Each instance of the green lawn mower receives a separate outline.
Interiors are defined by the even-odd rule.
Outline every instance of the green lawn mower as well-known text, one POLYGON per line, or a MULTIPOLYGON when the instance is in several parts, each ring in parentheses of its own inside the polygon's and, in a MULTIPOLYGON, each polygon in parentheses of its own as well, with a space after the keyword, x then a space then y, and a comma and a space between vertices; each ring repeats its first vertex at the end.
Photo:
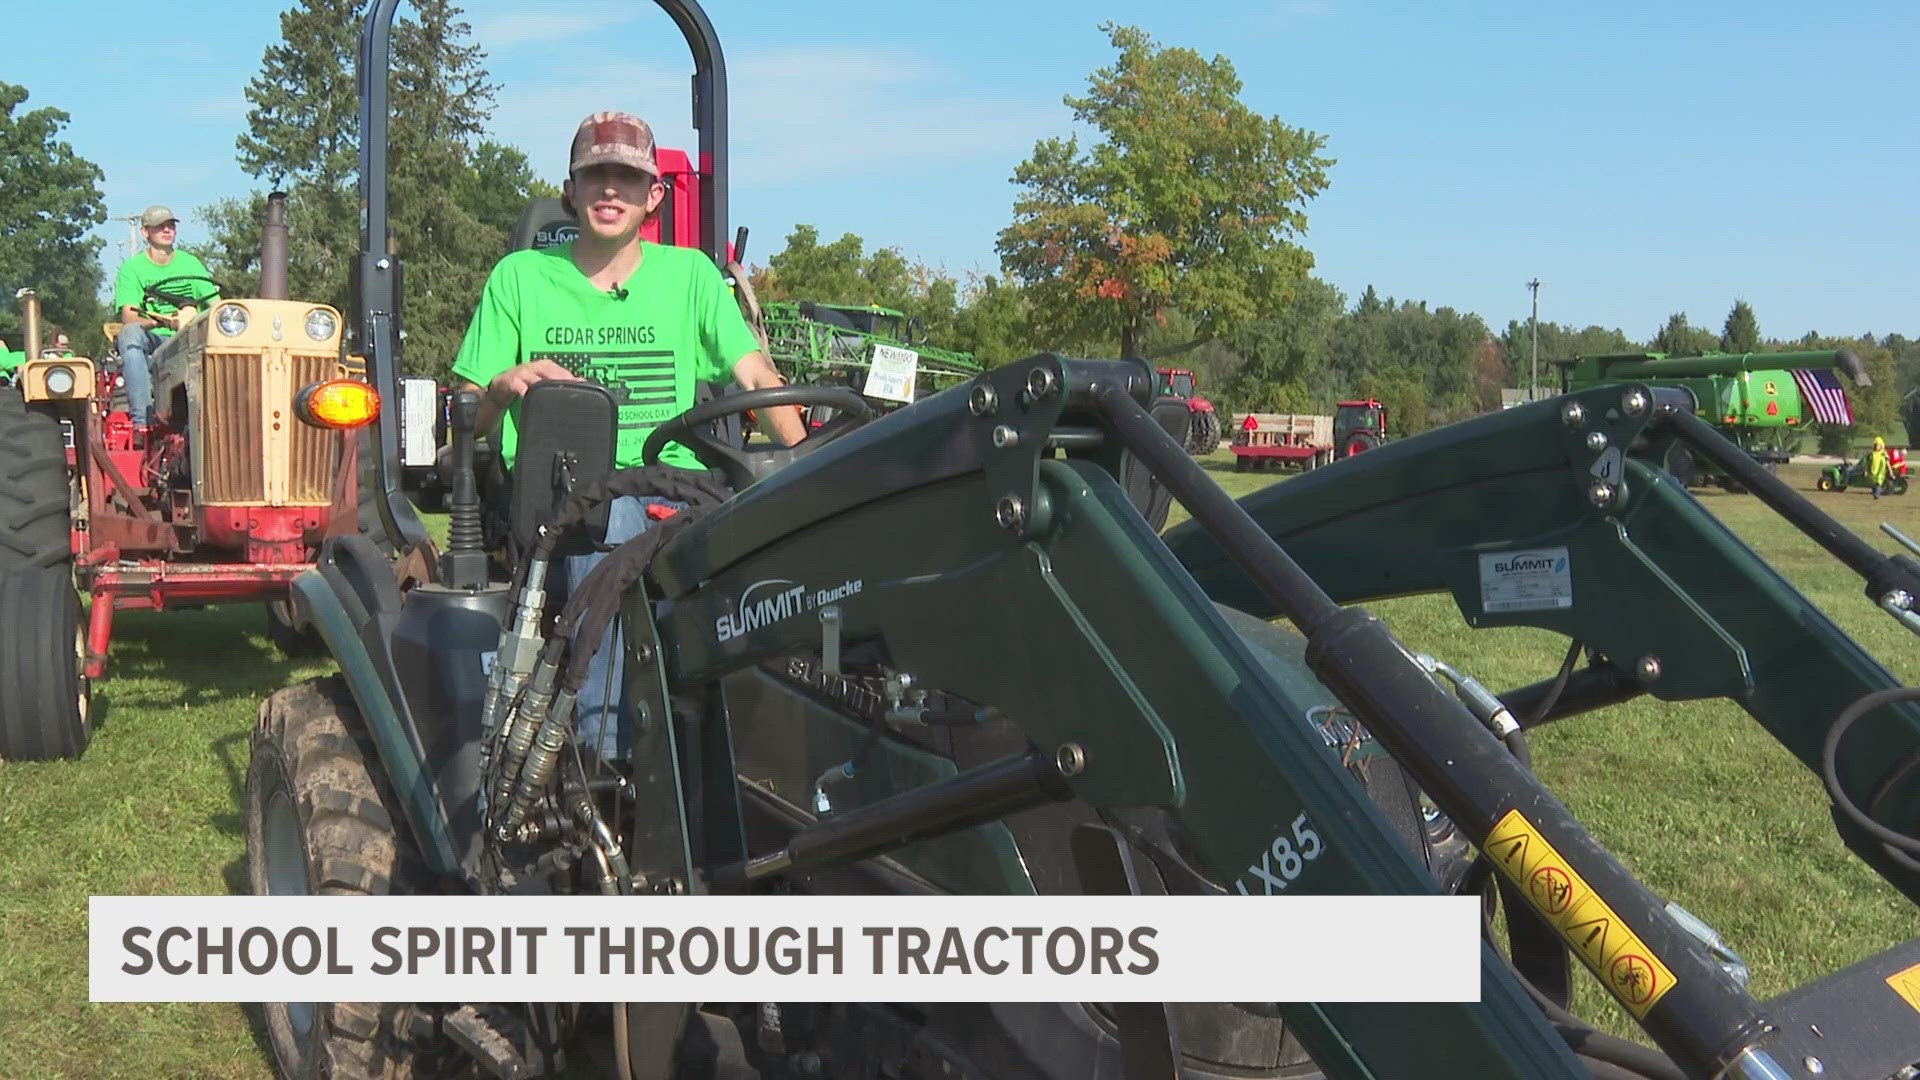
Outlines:
MULTIPOLYGON (((402 590, 393 561, 360 535, 334 539, 294 592, 340 668, 264 701, 247 778, 247 874, 256 893, 662 896, 924 895, 1472 895, 1486 906, 1479 1001, 1460 1003, 439 1002, 266 1004, 263 1028, 283 1076, 554 1075, 597 1061, 622 1078, 1081 1080, 1765 1078, 1884 1080, 1920 1069, 1920 1024, 1889 978, 1920 965, 1919 938, 1774 997, 1756 999, 1728 942, 1636 879, 1531 771, 1530 731, 1640 697, 1733 700, 1826 786, 1849 849, 1908 897, 1920 901, 1920 698, 1821 614, 1657 465, 1675 445, 1716 462, 1863 577, 1868 599, 1919 632, 1920 561, 1878 554, 1700 420, 1680 392, 1634 384, 1593 388, 1394 441, 1235 501, 1185 449, 1185 403, 1157 396, 1146 364, 1038 353, 881 416, 844 387, 796 386, 710 397, 653 433, 643 467, 612 468, 610 397, 581 382, 543 384, 529 392, 502 559, 489 559, 472 467, 474 398, 453 400, 455 467, 448 548, 436 553, 403 494, 395 421, 378 421, 382 518, 430 579, 402 590), (1544 627, 1569 642, 1560 671, 1497 694, 1441 657, 1413 654, 1362 604, 1420 592, 1450 595, 1470 628, 1544 627), (632 745, 609 758, 576 725, 585 661, 615 632, 632 745), (611 498, 669 496, 687 507, 611 551, 564 599, 549 590, 557 558, 600 541, 611 498), (794 447, 744 447, 712 426, 747 410, 793 405, 839 408, 841 420, 794 447), (1590 977, 1637 1021, 1652 1046, 1606 1036, 1571 1012, 1575 979, 1590 977), (1574 918, 1544 870, 1564 875, 1606 931, 1574 918), (709 469, 660 468, 658 451, 677 440, 709 469), (1148 518, 1170 497, 1193 519, 1163 535, 1148 518)), ((353 321, 377 387, 395 390, 399 261, 385 252, 388 40, 396 0, 376 0, 362 44, 362 178, 368 197, 353 321)), ((700 243, 725 258, 724 62, 713 29, 693 0, 659 0, 694 50, 701 157, 714 169, 700 243)))

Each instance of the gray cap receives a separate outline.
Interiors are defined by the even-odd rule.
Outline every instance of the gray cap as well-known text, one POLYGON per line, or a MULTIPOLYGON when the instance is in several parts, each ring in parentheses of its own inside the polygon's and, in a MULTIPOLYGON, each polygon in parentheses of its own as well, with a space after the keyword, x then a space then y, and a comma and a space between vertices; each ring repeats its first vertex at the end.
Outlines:
POLYGON ((141 220, 142 226, 149 228, 158 227, 177 220, 172 211, 165 206, 156 204, 149 207, 143 213, 141 220))

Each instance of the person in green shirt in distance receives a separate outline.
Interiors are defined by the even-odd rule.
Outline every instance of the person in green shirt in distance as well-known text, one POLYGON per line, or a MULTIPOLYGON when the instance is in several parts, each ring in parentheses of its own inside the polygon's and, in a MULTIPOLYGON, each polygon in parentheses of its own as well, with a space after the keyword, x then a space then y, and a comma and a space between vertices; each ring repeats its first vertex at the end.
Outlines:
POLYGON ((13 385, 18 369, 25 363, 26 357, 24 350, 10 351, 5 341, 0 339, 0 384, 13 385))
MULTIPOLYGON (((451 371, 464 388, 482 395, 475 433, 491 437, 500 462, 513 469, 520 399, 530 386, 544 380, 589 379, 608 386, 618 406, 616 468, 639 466, 645 438, 659 425, 693 406, 697 383, 733 381, 749 391, 787 384, 766 355, 708 252, 641 240, 640 231, 666 198, 650 125, 629 113, 602 111, 581 122, 573 136, 562 202, 578 223, 578 239, 549 247, 516 251, 504 256, 491 271, 451 371)), ((582 751, 620 761, 631 727, 621 714, 618 627, 595 655, 576 705, 582 751)), ((613 547, 650 528, 649 506, 682 509, 667 499, 620 497, 611 505, 605 542, 613 547)), ((790 447, 808 434, 796 407, 764 410, 775 439, 790 447)), ((569 595, 605 554, 598 552, 565 560, 562 587, 569 595)), ((694 469, 705 468, 689 450, 673 443, 662 451, 662 463, 694 469)))
POLYGON ((145 209, 140 222, 149 247, 131 256, 119 269, 114 290, 114 303, 123 327, 115 342, 121 358, 121 369, 135 426, 148 427, 152 422, 151 355, 171 336, 194 319, 198 306, 181 306, 163 299, 148 300, 144 292, 149 286, 171 278, 192 277, 200 280, 170 282, 164 291, 194 298, 201 306, 218 296, 204 264, 194 254, 176 249, 178 222, 171 210, 159 204, 145 209))

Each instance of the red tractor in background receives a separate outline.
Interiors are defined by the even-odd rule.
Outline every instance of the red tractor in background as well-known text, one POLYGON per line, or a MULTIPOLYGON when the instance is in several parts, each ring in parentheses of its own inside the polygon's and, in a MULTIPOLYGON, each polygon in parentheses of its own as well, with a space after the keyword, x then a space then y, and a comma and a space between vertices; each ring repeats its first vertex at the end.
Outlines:
POLYGON ((1380 446, 1387 440, 1386 409, 1380 401, 1371 398, 1338 402, 1334 416, 1333 439, 1336 460, 1356 455, 1366 450, 1380 446))
MULTIPOLYGON (((342 345, 340 312, 329 306, 286 298, 284 198, 277 193, 269 199, 259 296, 197 300, 210 278, 174 278, 151 285, 142 307, 178 305, 181 316, 157 315, 178 329, 152 356, 155 423, 136 428, 114 367, 83 356, 40 354, 39 303, 30 290, 21 291, 28 355, 13 385, 0 384, 0 760, 40 760, 82 757, 92 735, 92 681, 105 674, 114 612, 250 601, 266 605, 268 636, 289 655, 317 651, 318 638, 292 620, 290 582, 314 564, 323 539, 359 530, 355 430, 377 417, 380 402, 342 345)), ((108 323, 102 330, 111 341, 121 327, 108 323)))
POLYGON ((1187 369, 1158 368, 1158 395, 1178 398, 1186 401, 1190 412, 1190 421, 1187 448, 1194 456, 1205 456, 1215 451, 1221 442, 1222 426, 1212 403, 1197 393, 1197 374, 1187 369))

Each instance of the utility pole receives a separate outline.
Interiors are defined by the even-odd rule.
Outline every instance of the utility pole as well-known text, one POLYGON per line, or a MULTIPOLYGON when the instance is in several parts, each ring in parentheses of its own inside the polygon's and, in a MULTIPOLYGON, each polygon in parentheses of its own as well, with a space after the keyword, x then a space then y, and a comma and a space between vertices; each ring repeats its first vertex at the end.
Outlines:
POLYGON ((1538 299, 1540 282, 1537 277, 1526 283, 1532 294, 1532 317, 1531 321, 1532 337, 1532 371, 1529 401, 1538 401, 1538 299))
POLYGON ((129 229, 128 238, 126 242, 126 253, 129 258, 139 251, 141 232, 140 228, 141 214, 137 213, 122 216, 116 219, 127 223, 129 229))

